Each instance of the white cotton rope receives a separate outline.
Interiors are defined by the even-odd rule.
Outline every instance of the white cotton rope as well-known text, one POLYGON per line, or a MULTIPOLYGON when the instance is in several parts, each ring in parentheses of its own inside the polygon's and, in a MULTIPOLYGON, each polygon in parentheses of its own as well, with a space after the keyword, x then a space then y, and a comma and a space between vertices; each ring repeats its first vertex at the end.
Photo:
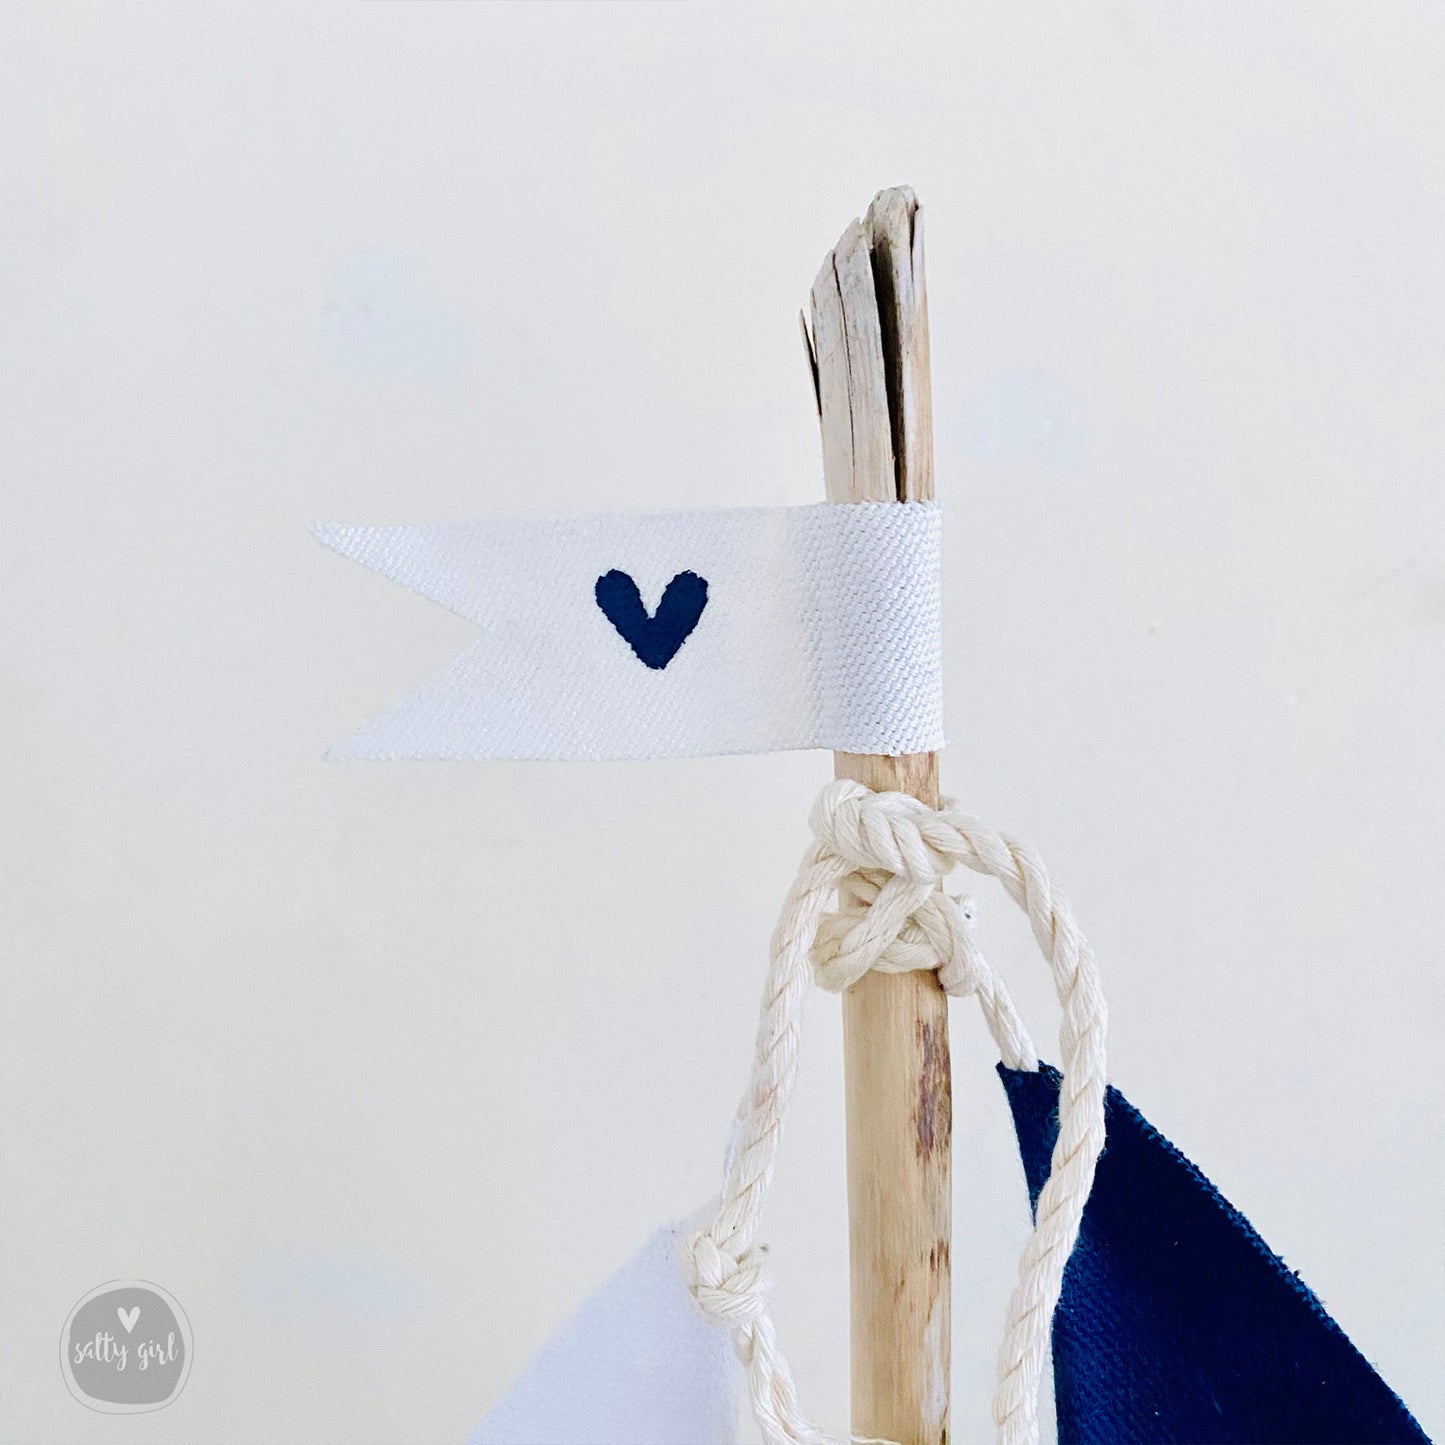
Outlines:
POLYGON ((757 1234, 796 1072, 801 1008, 810 973, 822 988, 841 993, 873 969, 889 972, 934 969, 951 996, 976 995, 1005 1067, 1035 1071, 1039 1060, 1006 990, 972 941, 972 904, 942 892, 941 881, 958 865, 995 877, 1024 912, 1052 972, 1061 1008, 1059 1134, 1009 1306, 992 1409, 999 1445, 1037 1445, 1039 1389, 1048 1354, 1051 1322, 1104 1141, 1106 1010, 1093 953, 1039 859, 1023 845, 989 829, 947 799, 937 811, 902 793, 875 793, 856 782, 839 779, 821 792, 809 820, 814 836, 774 929, 750 1082, 741 1103, 717 1212, 711 1226, 684 1239, 679 1259, 695 1305, 706 1319, 728 1329, 748 1374, 750 1399, 766 1445, 834 1445, 838 1438, 805 1418, 767 1306, 770 1281, 757 1234))

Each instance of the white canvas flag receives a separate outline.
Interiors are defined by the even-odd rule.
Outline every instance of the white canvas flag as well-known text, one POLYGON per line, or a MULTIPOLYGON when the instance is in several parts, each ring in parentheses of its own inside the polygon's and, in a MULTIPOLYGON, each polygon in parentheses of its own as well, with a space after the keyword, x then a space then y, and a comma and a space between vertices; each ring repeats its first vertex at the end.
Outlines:
POLYGON ((677 1230, 665 1227, 588 1299, 580 1311, 557 1332, 471 1436, 468 1445, 731 1445, 735 1438, 741 1367, 725 1333, 709 1325, 694 1311, 675 1262, 677 1230))
POLYGON ((433 525, 361 526, 322 524, 316 534, 329 546, 479 624, 478 641, 414 692, 331 750, 339 758, 640 758, 820 748, 893 755, 935 750, 943 745, 941 709, 940 512, 935 504, 884 503, 510 518, 433 525))

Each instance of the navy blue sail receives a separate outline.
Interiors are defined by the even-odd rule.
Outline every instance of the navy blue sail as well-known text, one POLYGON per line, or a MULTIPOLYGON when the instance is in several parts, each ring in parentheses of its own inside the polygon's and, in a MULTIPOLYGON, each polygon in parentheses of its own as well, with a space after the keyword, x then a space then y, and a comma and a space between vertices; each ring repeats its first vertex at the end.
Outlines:
MULTIPOLYGON (((1059 1445, 1430 1445, 1420 1426, 1307 1288, 1195 1166, 1149 1124, 1120 1093, 1107 1090, 1105 1146, 1075 1252, 1068 1266, 1052 1332, 1059 1445)), ((1036 1205, 1057 1136, 1059 1073, 1046 1065, 1037 1074, 999 1068, 1014 1120, 1031 1199, 1036 1205)))

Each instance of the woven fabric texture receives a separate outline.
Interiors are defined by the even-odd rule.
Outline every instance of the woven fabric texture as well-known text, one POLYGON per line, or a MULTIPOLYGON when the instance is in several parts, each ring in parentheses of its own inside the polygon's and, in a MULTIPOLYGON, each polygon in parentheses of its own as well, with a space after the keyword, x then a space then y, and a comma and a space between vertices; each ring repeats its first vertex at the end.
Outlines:
MULTIPOLYGON (((1106 1140, 1052 1327, 1059 1445, 1429 1445, 1420 1426, 1308 1289, 1194 1165, 1158 1133, 1116 1089, 1106 1095, 1106 1140)), ((999 1066, 1013 1116, 1031 1199, 1037 1201, 1057 1132, 1059 1073, 1046 1065, 1037 1073, 999 1066)))
POLYGON ((315 529, 323 543, 479 624, 477 643, 411 694, 332 749, 333 758, 643 758, 821 748, 894 755, 935 750, 944 744, 941 710, 940 514, 936 504, 887 503, 509 518, 435 525, 373 527, 324 524, 315 529))

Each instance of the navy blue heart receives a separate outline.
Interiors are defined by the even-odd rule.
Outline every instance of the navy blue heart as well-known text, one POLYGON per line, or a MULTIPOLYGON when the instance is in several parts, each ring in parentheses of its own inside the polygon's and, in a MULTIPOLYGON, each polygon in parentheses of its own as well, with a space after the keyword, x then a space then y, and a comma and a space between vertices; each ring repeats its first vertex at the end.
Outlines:
POLYGON ((611 570, 599 578, 594 586, 597 605, 640 660, 649 668, 659 670, 667 666, 697 625, 708 599, 708 583, 690 570, 676 574, 667 585, 655 613, 649 616, 643 605, 637 584, 627 572, 611 570))

